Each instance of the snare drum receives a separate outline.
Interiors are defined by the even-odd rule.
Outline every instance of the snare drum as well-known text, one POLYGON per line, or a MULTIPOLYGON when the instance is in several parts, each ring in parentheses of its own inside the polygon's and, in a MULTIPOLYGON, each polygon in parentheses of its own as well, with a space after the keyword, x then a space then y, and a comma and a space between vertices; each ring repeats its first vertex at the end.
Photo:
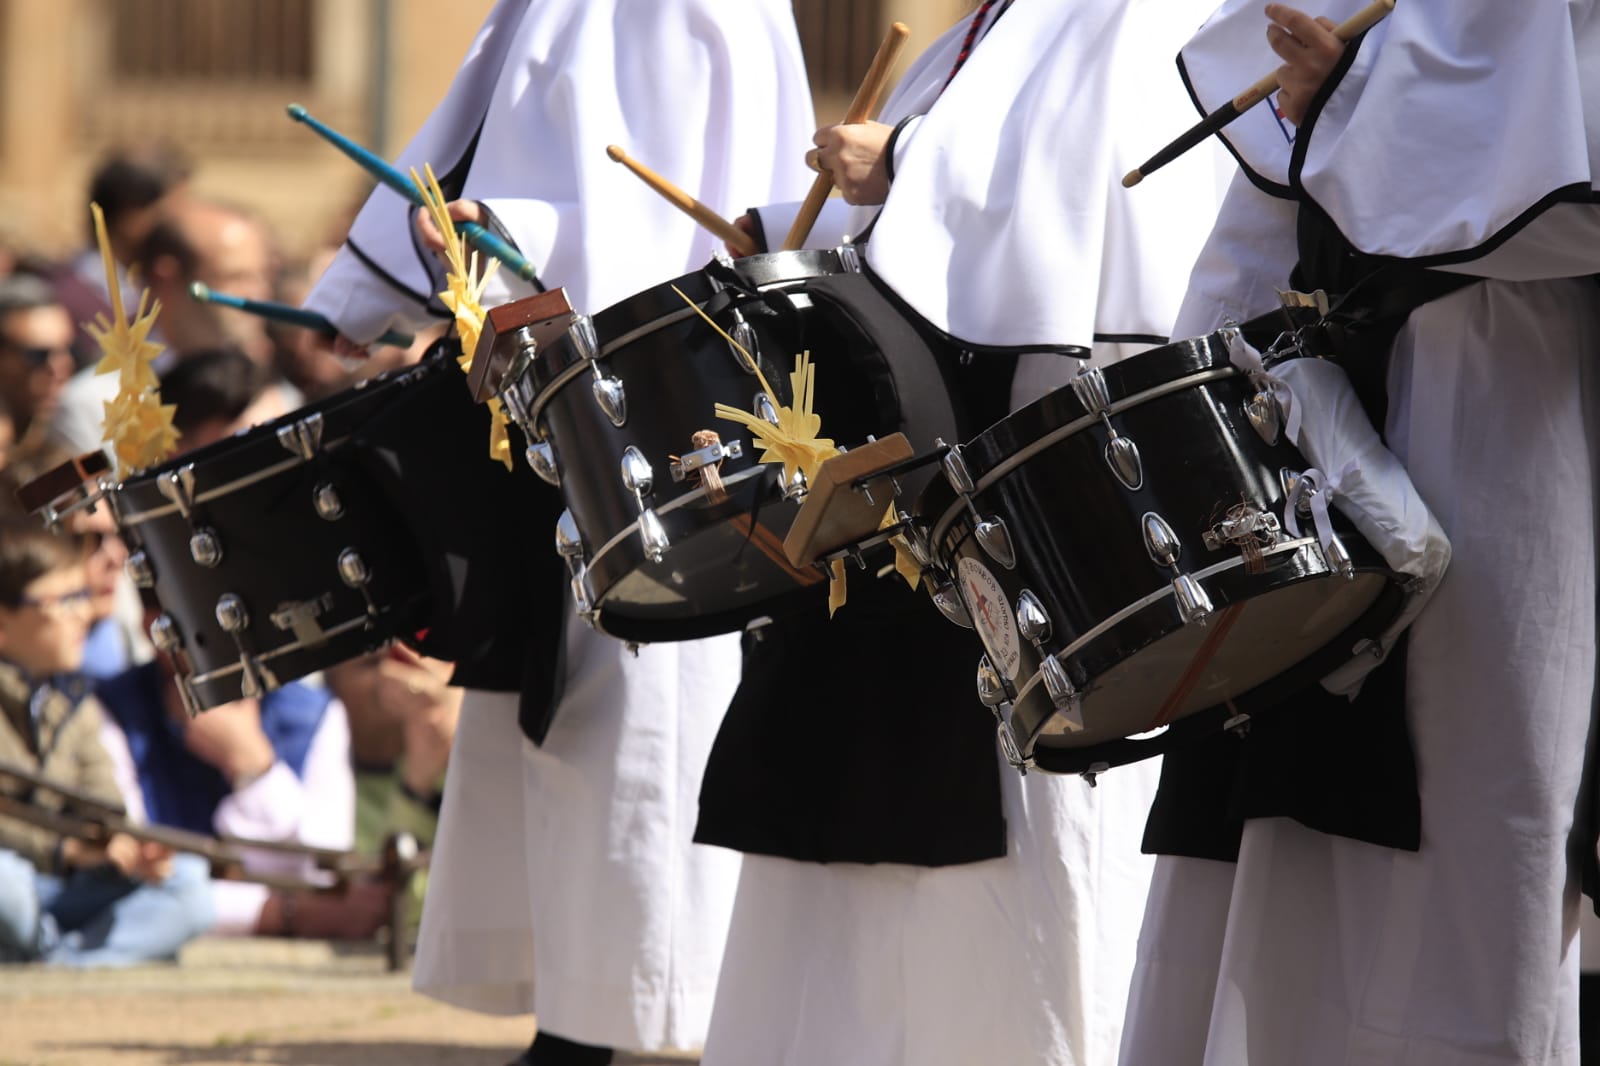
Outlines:
POLYGON ((1327 547, 1298 505, 1306 499, 1305 460, 1281 435, 1249 378, 1231 364, 1221 334, 1158 348, 1102 369, 1086 369, 1071 383, 1011 415, 946 455, 944 473, 916 502, 918 535, 934 566, 930 589, 944 614, 975 629, 983 647, 977 670, 979 696, 1001 719, 1001 742, 1012 762, 1056 772, 1091 772, 1158 753, 1191 734, 1244 726, 1252 714, 1364 652, 1397 614, 1403 597, 1400 579, 1354 527, 1333 511, 1327 547), (1297 503, 1294 523, 1284 511, 1292 498, 1297 503))
MULTIPOLYGON (((366 381, 332 397, 130 477, 106 492, 131 553, 128 568, 136 583, 153 592, 162 609, 150 637, 177 662, 179 690, 191 712, 268 691, 278 684, 366 652, 428 625, 432 598, 426 564, 397 504, 365 470, 352 439, 368 424, 392 408, 428 392, 430 402, 473 406, 452 360, 437 359, 366 381)), ((413 423, 410 432, 429 432, 429 426, 413 423)))
POLYGON ((637 642, 692 639, 733 630, 806 597, 822 595, 823 572, 789 565, 781 544, 798 509, 796 494, 779 485, 779 467, 761 463, 746 430, 714 415, 715 404, 773 415, 756 375, 757 365, 781 405, 791 403, 789 376, 797 354, 808 349, 816 367, 815 409, 822 417, 822 434, 845 446, 900 430, 918 447, 955 434, 956 413, 928 339, 861 273, 851 248, 782 252, 723 262, 643 291, 590 317, 578 315, 559 341, 529 347, 498 387, 510 413, 531 441, 530 462, 549 481, 559 484, 568 509, 557 526, 557 548, 568 560, 579 610, 610 635, 637 642), (710 327, 674 286, 738 341, 743 353, 710 327), (702 471, 716 466, 726 496, 719 499, 705 484, 702 471))

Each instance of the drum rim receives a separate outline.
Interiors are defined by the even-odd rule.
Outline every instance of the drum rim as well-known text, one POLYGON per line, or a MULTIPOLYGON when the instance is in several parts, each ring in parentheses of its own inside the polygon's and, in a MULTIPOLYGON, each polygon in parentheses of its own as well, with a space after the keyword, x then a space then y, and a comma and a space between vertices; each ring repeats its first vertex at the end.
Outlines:
MULTIPOLYGON (((980 494, 1021 466, 1046 450, 1100 422, 1101 414, 1087 414, 1065 424, 1034 440, 974 479, 975 490, 968 496, 949 488, 955 497, 932 526, 929 535, 930 544, 939 545, 952 523, 965 513, 968 500, 980 494)), ((1239 376, 1243 372, 1232 366, 1225 368, 1217 367, 1178 378, 1113 402, 1105 409, 1104 415, 1109 417, 1184 390, 1239 376)), ((965 454, 965 444, 958 447, 959 454, 965 454)), ((973 439, 977 440, 991 431, 987 430, 973 439)))
MULTIPOLYGON (((721 312, 706 311, 706 305, 729 290, 727 285, 706 273, 718 260, 704 268, 652 285, 589 316, 599 340, 606 316, 620 314, 622 310, 673 285, 682 290, 709 285, 710 291, 704 298, 693 298, 694 306, 683 306, 624 332, 611 339, 601 339, 596 358, 592 361, 575 352, 566 340, 545 347, 533 357, 542 360, 556 371, 549 382, 534 392, 529 403, 527 422, 537 430, 540 440, 548 439, 541 422, 544 411, 561 391, 603 359, 644 338, 702 313, 712 315, 721 312)), ((763 292, 807 281, 812 278, 855 273, 837 249, 801 249, 764 253, 732 261, 732 269, 757 290, 763 292), (756 270, 774 263, 806 264, 811 269, 777 272, 756 270)), ((533 371, 533 360, 526 362, 515 380, 509 380, 502 386, 502 394, 516 390, 533 371)))
MULTIPOLYGON (((284 453, 279 461, 195 493, 190 503, 195 506, 228 495, 312 461, 284 450, 277 438, 279 430, 296 424, 315 414, 324 418, 324 425, 335 414, 364 401, 371 402, 392 388, 404 388, 444 369, 442 357, 401 368, 358 383, 313 403, 305 404, 269 422, 256 425, 190 453, 183 454, 125 477, 107 488, 105 494, 114 499, 120 526, 129 527, 181 512, 179 505, 162 498, 163 503, 140 510, 129 492, 154 489, 161 477, 187 470, 200 475, 222 463, 238 460, 247 451, 277 447, 284 453)), ((364 417, 340 428, 344 434, 322 439, 319 454, 344 446, 365 422, 364 417)))
MULTIPOLYGON (((1100 621, 1064 648, 1040 658, 1054 657, 1065 667, 1069 665, 1065 660, 1099 639, 1112 628, 1175 596, 1172 586, 1167 584, 1139 599, 1127 604, 1112 615, 1100 621)), ((1282 542, 1262 551, 1261 559, 1271 559, 1282 555, 1306 553, 1308 558, 1320 564, 1320 579, 1336 579, 1340 576, 1329 567, 1316 536, 1305 536, 1282 542)), ((1199 582, 1205 582, 1217 576, 1248 565, 1250 561, 1242 555, 1235 555, 1196 571, 1188 572, 1188 576, 1199 582)), ((1017 689, 1015 703, 1020 704, 1043 682, 1043 665, 1017 689)), ((1363 569, 1368 573, 1376 573, 1391 582, 1397 582, 1397 575, 1385 567, 1363 569)))
MULTIPOLYGON (((311 649, 359 628, 373 628, 373 618, 366 613, 339 622, 330 628, 324 628, 321 637, 314 641, 296 640, 288 644, 278 646, 264 652, 251 654, 250 658, 257 663, 265 663, 288 654, 311 649)), ((186 678, 194 686, 216 683, 243 671, 243 663, 236 658, 226 665, 186 678)), ((382 639, 384 643, 395 638, 391 635, 382 639)))

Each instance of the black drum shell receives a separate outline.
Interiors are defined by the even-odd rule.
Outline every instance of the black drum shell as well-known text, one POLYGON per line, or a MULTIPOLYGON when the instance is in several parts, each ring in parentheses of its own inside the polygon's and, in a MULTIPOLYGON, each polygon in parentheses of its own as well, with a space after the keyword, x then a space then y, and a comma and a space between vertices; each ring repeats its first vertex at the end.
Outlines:
MULTIPOLYGON (((962 446, 960 455, 979 489, 971 498, 977 516, 1003 519, 1018 563, 1010 570, 986 553, 974 536, 974 520, 945 478, 933 482, 915 507, 938 567, 954 575, 964 557, 983 567, 1004 592, 1003 610, 1013 612, 1025 588, 1037 598, 1050 622, 1050 632, 1037 649, 1025 638, 1004 649, 982 644, 992 663, 1009 651, 1020 663, 1011 678, 1012 723, 1020 741, 1030 742, 1042 768, 1075 771, 1153 754, 1202 727, 1182 720, 1193 713, 1213 731, 1246 707, 1262 710, 1267 694, 1285 695, 1348 660, 1361 642, 1376 638, 1399 609, 1400 583, 1380 556, 1342 515, 1333 512, 1335 530, 1351 555, 1362 590, 1351 592, 1351 623, 1325 635, 1325 649, 1267 672, 1250 690, 1228 693, 1232 711, 1205 713, 1211 705, 1186 707, 1161 741, 1124 740, 1156 724, 1158 706, 1119 708, 1128 723, 1096 722, 1087 703, 1085 732, 1047 731, 1056 711, 1041 682, 1023 689, 1040 668, 1039 648, 1061 657, 1071 683, 1088 699, 1111 671, 1185 628, 1169 593, 1175 571, 1154 559, 1143 536, 1144 517, 1151 512, 1166 520, 1179 544, 1177 569, 1192 574, 1241 557, 1237 546, 1208 547, 1203 536, 1234 506, 1245 505, 1283 516, 1286 497, 1281 471, 1307 469, 1305 458, 1283 438, 1270 444, 1248 423, 1243 406, 1256 392, 1248 377, 1231 367, 1220 335, 1159 348, 1102 369, 1110 404, 1143 394, 1148 398, 1109 415, 1109 425, 1138 448, 1143 482, 1130 489, 1112 471, 1105 454, 1111 433, 1069 386, 1057 390, 1000 421, 962 446), (1370 594, 1370 606, 1355 609, 1370 594)), ((1332 575, 1318 545, 1268 555, 1259 574, 1239 564, 1201 580, 1214 605, 1213 625, 1225 608, 1315 581, 1345 581, 1332 575)), ((961 589, 969 613, 974 609, 972 589, 961 589)), ((1306 515, 1301 527, 1314 541, 1311 518, 1306 515)))
MULTIPOLYGON (((822 417, 822 435, 845 445, 915 426, 913 445, 929 446, 940 434, 954 439, 956 422, 943 389, 902 389, 882 364, 879 337, 838 305, 888 306, 867 276, 849 270, 837 252, 803 251, 749 257, 721 270, 706 269, 648 289, 594 315, 593 326, 602 356, 595 366, 621 381, 628 397, 626 423, 615 427, 592 396, 593 373, 571 336, 536 353, 528 371, 540 434, 554 448, 564 498, 584 542, 587 578, 602 630, 623 639, 646 641, 691 639, 739 629, 756 617, 781 613, 822 595, 826 579, 816 568, 794 568, 783 558, 781 543, 799 507, 781 496, 777 467, 762 463, 750 430, 714 414, 716 403, 754 412, 761 387, 756 375, 743 368, 729 344, 690 309, 674 288, 701 305, 726 332, 742 320, 756 338, 756 363, 780 405, 792 404, 790 378, 796 354, 808 350, 816 367, 814 408, 822 417), (695 480, 672 481, 671 459, 691 449, 692 433, 713 429, 724 442, 742 441, 743 456, 724 460, 719 474, 729 485, 729 499, 718 506, 706 505, 695 480), (621 463, 628 446, 638 447, 655 475, 643 502, 656 510, 672 545, 661 563, 650 562, 635 530, 641 504, 621 483, 621 463)), ((933 358, 919 358, 914 343, 898 345, 896 358, 938 380, 933 358)), ((915 342, 915 330, 902 321, 898 327, 915 342)))
MULTIPOLYGON (((182 641, 177 662, 201 708, 243 697, 242 652, 268 671, 268 686, 302 676, 373 649, 427 625, 431 601, 424 564, 397 508, 358 466, 348 440, 361 425, 435 375, 454 371, 445 360, 383 375, 277 419, 129 477, 112 491, 112 501, 130 551, 142 552, 154 577, 153 594, 182 641), (310 460, 301 459, 278 436, 310 415, 322 418, 321 440, 310 460), (298 604, 314 615, 317 628, 340 631, 313 642, 298 641, 286 612, 298 604), (345 551, 356 551, 371 575, 364 594, 341 579, 339 559, 345 551), (244 608, 247 625, 235 635, 219 623, 217 604, 225 596, 237 597, 244 608), (201 565, 191 552, 191 536, 209 530, 221 547, 220 559, 212 566, 201 565), (171 478, 190 479, 193 501, 188 517, 158 486, 171 478), (337 517, 320 517, 313 499, 329 487, 340 501, 337 517)), ((461 403, 471 403, 462 384, 461 403)))

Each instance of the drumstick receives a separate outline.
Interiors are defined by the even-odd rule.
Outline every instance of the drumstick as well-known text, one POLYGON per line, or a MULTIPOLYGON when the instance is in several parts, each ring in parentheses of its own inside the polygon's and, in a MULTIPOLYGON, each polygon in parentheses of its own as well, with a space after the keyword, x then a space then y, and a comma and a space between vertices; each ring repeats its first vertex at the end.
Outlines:
MULTIPOLYGON (((877 112, 879 100, 893 66, 909 35, 909 29, 904 23, 894 22, 888 31, 842 122, 847 125, 865 123, 877 112)), ((833 186, 832 174, 825 171, 817 176, 782 246, 784 250, 797 250, 804 244, 833 186)))
POLYGON ((752 237, 677 186, 649 168, 629 157, 623 149, 616 145, 609 145, 606 150, 610 159, 623 165, 669 202, 687 214, 702 226, 724 240, 742 256, 755 255, 759 250, 752 237))
MULTIPOLYGON (((1123 186, 1129 188, 1138 184, 1144 177, 1175 159, 1225 127, 1278 88, 1278 75, 1276 69, 1232 99, 1217 108, 1122 179, 1123 186)), ((1385 18, 1394 8, 1396 0, 1375 0, 1336 27, 1332 32, 1340 41, 1349 41, 1385 18)))
MULTIPOLYGON (((217 292, 200 282, 192 282, 189 295, 196 300, 230 307, 271 320, 302 327, 331 338, 339 334, 338 327, 319 313, 279 303, 255 300, 217 292)), ((390 330, 384 333, 372 343, 391 345, 400 348, 409 348, 416 340, 412 335, 390 330)))
MULTIPOLYGON (((350 140, 311 116, 301 104, 289 104, 287 110, 291 119, 306 125, 380 181, 416 206, 424 206, 421 195, 412 182, 398 169, 368 149, 350 140)), ((456 222, 456 229, 478 250, 499 260, 520 277, 530 282, 538 283, 537 271, 516 249, 480 224, 473 222, 456 222)))

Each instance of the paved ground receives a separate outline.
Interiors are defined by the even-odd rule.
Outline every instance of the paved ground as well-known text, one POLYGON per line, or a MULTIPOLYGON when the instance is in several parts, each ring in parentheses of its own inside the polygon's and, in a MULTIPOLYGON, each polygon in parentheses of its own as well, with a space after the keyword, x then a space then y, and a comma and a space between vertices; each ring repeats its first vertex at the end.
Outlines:
MULTIPOLYGON (((503 1066, 533 1035, 533 1018, 493 1018, 453 1009, 410 992, 408 974, 388 974, 381 951, 311 942, 206 939, 187 948, 179 964, 118 971, 77 972, 26 966, 0 966, 0 1066, 208 1066, 212 1064, 262 1063, 277 1066, 503 1066)), ((628 1066, 658 1066, 658 1060, 623 1059, 628 1066)))

